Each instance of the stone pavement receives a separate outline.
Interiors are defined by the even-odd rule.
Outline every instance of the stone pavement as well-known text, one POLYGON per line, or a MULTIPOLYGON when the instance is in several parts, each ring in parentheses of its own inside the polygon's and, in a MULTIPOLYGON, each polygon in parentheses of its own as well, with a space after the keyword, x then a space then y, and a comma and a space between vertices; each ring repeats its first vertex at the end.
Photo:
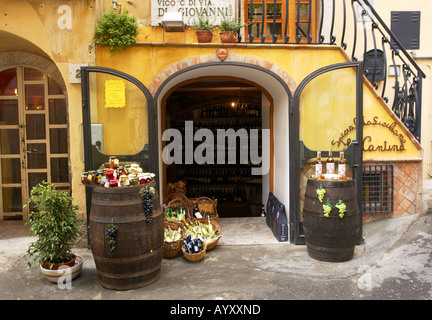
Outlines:
MULTIPOLYGON (((84 247, 76 248, 76 252, 84 256, 84 265, 80 276, 72 281, 72 289, 62 289, 44 279, 36 267, 29 268, 23 256, 31 239, 28 234, 28 227, 17 221, 0 221, 0 300, 167 300, 165 305, 170 308, 178 305, 178 302, 210 300, 245 301, 318 299, 333 300, 403 299, 428 300, 432 299, 432 214, 427 213, 380 220, 363 225, 364 244, 356 247, 354 258, 348 262, 334 263, 316 261, 308 256, 306 246, 268 241, 263 244, 244 244, 233 241, 221 241, 230 237, 229 221, 221 221, 223 235, 219 244, 207 254, 204 260, 195 263, 185 260, 182 256, 172 259, 163 259, 160 279, 147 287, 126 291, 105 290, 99 283, 95 266, 91 251, 84 247)), ((259 232, 254 232, 257 238, 259 232)))

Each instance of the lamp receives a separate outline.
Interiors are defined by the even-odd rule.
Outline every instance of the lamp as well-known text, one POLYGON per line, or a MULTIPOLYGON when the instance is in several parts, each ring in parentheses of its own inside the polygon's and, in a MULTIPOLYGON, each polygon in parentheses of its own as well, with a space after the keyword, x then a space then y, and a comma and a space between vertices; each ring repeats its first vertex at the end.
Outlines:
POLYGON ((247 104, 242 96, 241 87, 239 89, 239 96, 236 102, 232 102, 231 105, 234 109, 235 108, 237 113, 242 115, 246 113, 247 104))
POLYGON ((116 10, 118 10, 120 8, 119 12, 121 13, 122 9, 122 4, 119 3, 115 0, 112 1, 113 5, 113 9, 116 10))
POLYGON ((183 32, 186 26, 183 20, 183 16, 181 12, 166 12, 163 17, 161 21, 164 31, 169 32, 183 32))

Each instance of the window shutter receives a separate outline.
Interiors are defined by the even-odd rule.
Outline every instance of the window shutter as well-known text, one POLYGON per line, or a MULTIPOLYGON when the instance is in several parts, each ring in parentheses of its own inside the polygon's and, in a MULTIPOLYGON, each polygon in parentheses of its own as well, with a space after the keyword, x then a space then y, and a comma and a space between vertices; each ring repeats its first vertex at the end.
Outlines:
MULTIPOLYGON (((412 50, 419 49, 420 43, 419 36, 420 38, 420 11, 391 11, 391 30, 399 41, 403 46, 407 50, 412 50)), ((398 47, 393 40, 392 39, 392 46, 398 47)))

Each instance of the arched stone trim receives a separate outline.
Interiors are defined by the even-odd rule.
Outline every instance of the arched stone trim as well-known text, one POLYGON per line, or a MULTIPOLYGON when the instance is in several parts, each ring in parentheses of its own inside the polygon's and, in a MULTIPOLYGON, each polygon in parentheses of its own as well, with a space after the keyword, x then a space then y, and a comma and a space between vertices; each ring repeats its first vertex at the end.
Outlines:
MULTIPOLYGON (((175 73, 181 70, 192 66, 210 62, 214 62, 219 61, 216 50, 215 54, 192 57, 182 60, 167 67, 154 78, 149 88, 150 93, 154 97, 162 83, 169 77, 175 73)), ((294 80, 280 67, 268 61, 260 59, 254 57, 242 56, 234 54, 230 51, 228 56, 225 61, 241 62, 247 64, 256 65, 268 70, 276 74, 286 83, 293 95, 297 86, 294 80)))
POLYGON ((61 87, 64 93, 67 94, 66 86, 62 75, 57 67, 54 62, 51 61, 38 55, 26 52, 5 52, 0 54, 0 70, 3 70, 9 67, 20 66, 30 67, 40 69, 45 73, 50 75, 61 87))

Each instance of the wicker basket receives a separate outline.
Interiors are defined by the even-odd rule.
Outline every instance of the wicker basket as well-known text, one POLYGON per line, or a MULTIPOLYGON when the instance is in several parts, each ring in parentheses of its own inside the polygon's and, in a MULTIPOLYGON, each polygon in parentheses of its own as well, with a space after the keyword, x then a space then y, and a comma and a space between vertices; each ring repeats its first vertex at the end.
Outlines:
POLYGON ((195 262, 202 260, 205 256, 207 248, 207 246, 204 242, 203 244, 203 250, 197 253, 191 254, 186 252, 183 245, 182 244, 181 249, 185 258, 190 261, 195 262))
POLYGON ((164 217, 164 221, 174 222, 175 223, 181 225, 182 221, 167 219, 166 215, 167 209, 172 207, 173 211, 179 210, 181 206, 186 218, 190 216, 188 203, 181 199, 173 199, 164 205, 164 209, 163 213, 164 217))
POLYGON ((166 258, 174 258, 180 256, 182 253, 182 248, 186 235, 181 224, 175 223, 175 221, 165 221, 164 223, 164 227, 165 229, 167 225, 169 225, 171 229, 176 230, 181 229, 182 233, 182 237, 178 240, 169 242, 165 241, 164 240, 163 249, 163 257, 166 258))
POLYGON ((198 204, 198 208, 201 213, 201 211, 211 216, 209 217, 213 220, 219 221, 218 220, 219 216, 218 215, 216 202, 211 199, 207 197, 200 197, 193 200, 192 203, 189 208, 189 219, 194 219, 196 218, 192 216, 196 204, 198 204))
MULTIPOLYGON (((219 236, 216 238, 211 242, 207 243, 207 251, 209 251, 214 248, 217 244, 222 235, 222 231, 220 226, 218 222, 216 220, 212 219, 210 221, 212 225, 213 229, 216 232, 217 229, 219 236)), ((205 218, 195 219, 191 219, 190 222, 194 224, 195 223, 198 221, 202 224, 208 224, 208 219, 207 217, 205 218)))
POLYGON ((188 209, 189 207, 192 203, 192 201, 185 195, 181 193, 170 193, 166 198, 164 202, 165 204, 173 200, 182 200, 184 203, 188 203, 187 204, 188 209))

